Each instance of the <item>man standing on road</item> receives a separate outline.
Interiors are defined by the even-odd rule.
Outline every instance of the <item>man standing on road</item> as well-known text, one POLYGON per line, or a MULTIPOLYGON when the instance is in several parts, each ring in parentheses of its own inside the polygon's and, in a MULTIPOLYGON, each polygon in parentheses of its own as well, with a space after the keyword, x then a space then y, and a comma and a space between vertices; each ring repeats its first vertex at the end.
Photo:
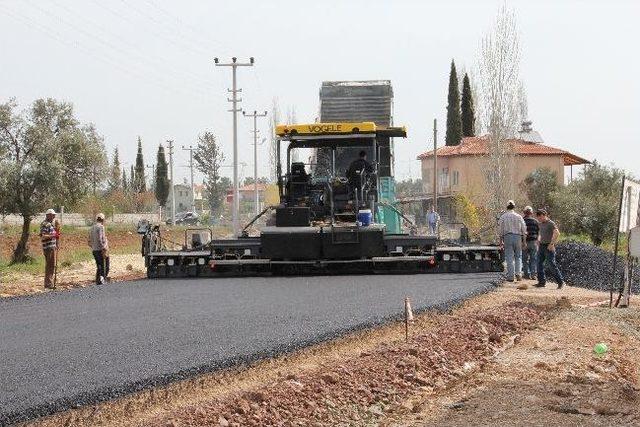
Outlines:
POLYGON ((57 242, 59 234, 54 225, 56 213, 53 209, 47 209, 45 216, 45 220, 41 223, 39 235, 41 239, 45 261, 45 270, 44 285, 45 289, 55 289, 54 277, 57 252, 57 242))
POLYGON ((538 272, 538 280, 537 287, 542 287, 546 286, 545 267, 545 261, 547 261, 549 267, 552 275, 556 281, 560 290, 564 285, 564 281, 561 273, 556 263, 555 256, 555 245, 559 239, 560 233, 558 228, 554 222, 549 219, 547 212, 543 209, 538 209, 536 215, 539 223, 540 243, 537 268, 538 272))
POLYGON ((437 233, 437 229, 440 218, 439 214, 435 211, 434 207, 432 206, 426 217, 428 226, 429 234, 434 235, 438 234, 437 233))
POLYGON ((525 224, 527 229, 526 243, 522 253, 523 263, 523 275, 525 279, 536 279, 537 263, 539 232, 539 228, 538 221, 534 218, 532 206, 526 206, 523 211, 525 224))
POLYGON ((515 203, 510 199, 507 204, 507 211, 501 215, 498 224, 501 245, 504 247, 505 259, 507 266, 507 281, 520 281, 522 277, 521 275, 522 269, 522 247, 527 233, 525 223, 521 215, 515 212, 515 203))
POLYGON ((104 227, 105 216, 103 213, 99 213, 96 217, 96 223, 91 227, 89 235, 89 245, 91 246, 97 269, 96 272, 96 284, 100 285, 104 284, 108 277, 109 271, 108 241, 106 235, 104 227))

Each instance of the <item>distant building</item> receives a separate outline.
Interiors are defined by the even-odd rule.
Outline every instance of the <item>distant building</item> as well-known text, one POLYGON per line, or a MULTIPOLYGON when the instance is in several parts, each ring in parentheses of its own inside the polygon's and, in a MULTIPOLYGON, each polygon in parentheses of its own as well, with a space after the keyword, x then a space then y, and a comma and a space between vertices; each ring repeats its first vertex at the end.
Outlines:
MULTIPOLYGON (((254 201, 255 197, 255 193, 254 184, 250 184, 238 188, 240 202, 247 201, 254 201)), ((257 188, 258 186, 259 201, 262 203, 267 186, 266 184, 258 183, 257 188)), ((227 192, 226 199, 227 203, 231 203, 233 199, 233 188, 230 188, 227 192)))
MULTIPOLYGON (((488 136, 466 137, 457 146, 442 146, 436 150, 438 198, 439 209, 444 216, 455 216, 450 201, 457 194, 464 194, 477 204, 482 202, 482 197, 486 192, 485 184, 488 164, 489 146, 488 136)), ((558 184, 564 185, 565 168, 591 163, 589 161, 567 151, 544 144, 541 135, 531 129, 531 122, 524 122, 518 138, 508 140, 516 154, 514 162, 515 181, 519 184, 532 172, 540 168, 547 168, 556 173, 558 184)), ((424 194, 413 199, 425 201, 428 206, 432 205, 433 191, 433 150, 420 154, 423 190, 424 194)))
MULTIPOLYGON (((188 211, 192 210, 192 191, 189 185, 185 183, 186 184, 175 184, 174 188, 175 198, 175 207, 176 213, 188 211)), ((172 205, 172 195, 170 191, 166 206, 170 212, 172 205)))

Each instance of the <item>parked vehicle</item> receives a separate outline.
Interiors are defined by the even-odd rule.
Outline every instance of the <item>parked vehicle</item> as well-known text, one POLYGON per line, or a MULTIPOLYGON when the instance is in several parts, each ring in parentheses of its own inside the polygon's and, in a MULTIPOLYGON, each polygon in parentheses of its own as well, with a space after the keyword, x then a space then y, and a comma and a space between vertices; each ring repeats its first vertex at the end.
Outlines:
POLYGON ((200 219, 196 212, 183 212, 176 214, 175 219, 170 218, 166 220, 166 225, 174 225, 172 224, 179 225, 197 225, 200 223, 200 219))

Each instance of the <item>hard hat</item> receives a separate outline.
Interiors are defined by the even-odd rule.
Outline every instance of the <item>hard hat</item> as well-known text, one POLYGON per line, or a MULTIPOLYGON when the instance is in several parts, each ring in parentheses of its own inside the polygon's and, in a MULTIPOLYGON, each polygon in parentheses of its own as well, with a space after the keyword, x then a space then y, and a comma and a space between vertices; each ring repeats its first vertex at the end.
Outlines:
POLYGON ((56 213, 54 209, 49 209, 46 211, 46 215, 56 215, 56 213))
POLYGON ((105 219, 105 215, 102 213, 98 213, 96 217, 96 220, 103 220, 105 219))

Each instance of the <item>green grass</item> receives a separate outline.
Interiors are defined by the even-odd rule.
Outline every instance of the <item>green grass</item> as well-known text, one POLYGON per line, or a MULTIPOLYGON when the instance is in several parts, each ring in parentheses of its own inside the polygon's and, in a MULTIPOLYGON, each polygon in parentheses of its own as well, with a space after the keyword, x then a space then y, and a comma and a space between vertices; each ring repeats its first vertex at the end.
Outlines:
MULTIPOLYGON (((31 243, 29 250, 31 261, 24 263, 11 264, 9 260, 4 258, 0 260, 0 282, 3 282, 6 275, 17 274, 22 274, 43 275, 45 264, 43 255, 39 245, 31 243)), ((85 243, 76 247, 68 247, 63 246, 59 253, 58 266, 59 271, 70 268, 75 264, 93 260, 93 256, 91 250, 85 243)), ((136 235, 133 242, 128 242, 124 244, 112 245, 111 254, 126 254, 137 253, 140 249, 140 245, 139 240, 136 235)), ((64 246, 64 236, 79 236, 83 238, 88 235, 88 227, 62 226, 63 244, 64 246)), ((11 225, 3 227, 3 237, 10 236, 14 239, 18 239, 21 232, 21 226, 11 225)), ((107 233, 130 232, 134 231, 133 227, 129 225, 116 224, 107 226, 107 233)), ((32 224, 30 230, 32 235, 36 235, 39 231, 39 224, 32 224)))

